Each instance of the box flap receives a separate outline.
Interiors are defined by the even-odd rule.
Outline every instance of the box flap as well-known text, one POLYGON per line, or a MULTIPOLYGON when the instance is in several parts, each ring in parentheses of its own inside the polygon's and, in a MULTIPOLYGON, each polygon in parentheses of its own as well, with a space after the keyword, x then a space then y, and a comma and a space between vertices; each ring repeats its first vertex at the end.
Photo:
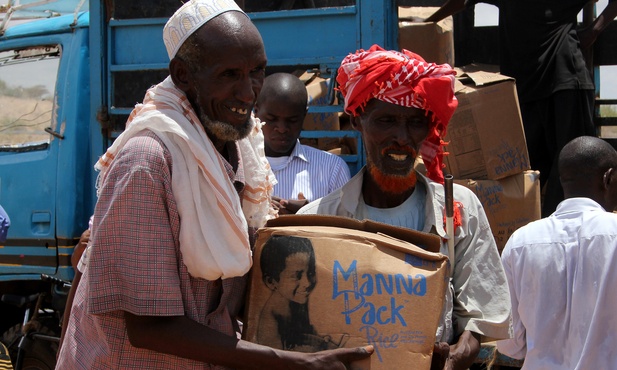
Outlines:
MULTIPOLYGON (((464 84, 468 84, 473 83, 476 87, 508 80, 514 80, 512 77, 506 76, 499 73, 498 66, 483 64, 470 64, 470 65, 455 68, 457 75, 457 80, 464 84)), ((455 88, 455 91, 460 91, 455 88)))
POLYGON ((416 245, 427 251, 434 253, 438 253, 441 245, 441 238, 436 235, 390 225, 369 220, 356 220, 348 217, 325 215, 282 215, 275 219, 272 219, 267 222, 266 227, 297 226, 329 226, 382 234, 416 245))

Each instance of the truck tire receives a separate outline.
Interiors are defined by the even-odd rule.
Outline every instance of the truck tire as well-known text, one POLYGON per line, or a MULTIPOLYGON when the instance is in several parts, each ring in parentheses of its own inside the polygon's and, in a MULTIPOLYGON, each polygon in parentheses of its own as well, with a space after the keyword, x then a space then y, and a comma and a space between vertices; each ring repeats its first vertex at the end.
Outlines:
MULTIPOLYGON (((57 343, 41 340, 37 340, 32 343, 30 350, 27 351, 22 362, 22 370, 54 370, 56 363, 56 359, 57 343)), ((21 334, 21 324, 17 324, 6 331, 2 335, 1 341, 5 344, 9 351, 13 365, 15 365, 19 341, 21 334)), ((38 333, 48 335, 55 336, 54 332, 43 326, 38 333)))

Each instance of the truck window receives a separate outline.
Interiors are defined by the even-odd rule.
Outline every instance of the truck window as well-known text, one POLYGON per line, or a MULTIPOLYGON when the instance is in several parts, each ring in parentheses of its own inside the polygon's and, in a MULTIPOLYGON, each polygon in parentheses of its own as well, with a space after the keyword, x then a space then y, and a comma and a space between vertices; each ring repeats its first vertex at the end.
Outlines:
POLYGON ((25 151, 46 149, 50 141, 50 135, 44 130, 52 125, 52 120, 54 108, 54 94, 59 64, 60 50, 59 46, 43 46, 34 48, 15 50, 0 51, 0 151, 25 151))

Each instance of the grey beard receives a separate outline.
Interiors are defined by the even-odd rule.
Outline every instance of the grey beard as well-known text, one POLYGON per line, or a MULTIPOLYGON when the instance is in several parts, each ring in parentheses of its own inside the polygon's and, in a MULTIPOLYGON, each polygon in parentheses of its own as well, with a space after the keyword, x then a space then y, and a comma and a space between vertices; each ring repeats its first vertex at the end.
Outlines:
POLYGON ((254 126, 249 118, 242 126, 236 127, 228 123, 211 119, 204 113, 200 114, 200 119, 207 133, 224 142, 240 140, 247 137, 254 126))

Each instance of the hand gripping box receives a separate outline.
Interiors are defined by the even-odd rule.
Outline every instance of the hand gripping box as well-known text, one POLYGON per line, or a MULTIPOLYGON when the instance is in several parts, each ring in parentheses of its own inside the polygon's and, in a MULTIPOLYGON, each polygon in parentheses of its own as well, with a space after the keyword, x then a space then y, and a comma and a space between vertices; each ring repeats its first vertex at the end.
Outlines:
POLYGON ((254 252, 254 263, 250 273, 243 337, 249 341, 287 350, 309 352, 342 347, 373 345, 376 350, 370 359, 353 367, 360 369, 429 369, 437 326, 440 319, 449 274, 447 256, 426 250, 439 250, 440 241, 438 236, 367 221, 359 221, 335 216, 291 215, 269 221, 265 228, 259 230, 254 252))

